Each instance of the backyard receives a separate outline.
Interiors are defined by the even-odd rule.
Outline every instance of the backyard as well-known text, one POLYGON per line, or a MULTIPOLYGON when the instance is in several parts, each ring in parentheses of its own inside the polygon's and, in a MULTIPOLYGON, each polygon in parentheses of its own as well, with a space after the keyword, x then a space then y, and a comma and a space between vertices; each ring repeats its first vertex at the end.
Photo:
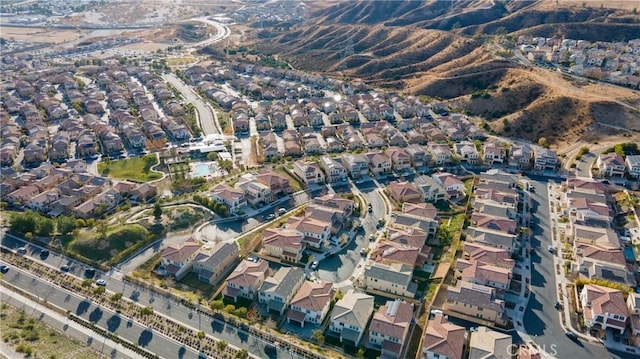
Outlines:
POLYGON ((142 182, 147 182, 159 179, 163 176, 160 172, 151 171, 151 167, 157 164, 157 158, 153 155, 147 155, 142 157, 137 157, 114 161, 107 160, 98 164, 98 172, 103 175, 113 178, 127 180, 142 182))

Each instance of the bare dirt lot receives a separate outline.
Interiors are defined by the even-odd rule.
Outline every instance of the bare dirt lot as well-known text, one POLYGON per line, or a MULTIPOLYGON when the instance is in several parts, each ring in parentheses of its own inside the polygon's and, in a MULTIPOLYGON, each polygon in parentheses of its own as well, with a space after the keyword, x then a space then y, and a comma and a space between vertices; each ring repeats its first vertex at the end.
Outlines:
POLYGON ((26 28, 14 27, 2 25, 1 30, 2 36, 11 40, 24 40, 38 43, 51 42, 57 44, 76 40, 80 38, 82 33, 78 31, 70 30, 55 30, 40 28, 26 28))

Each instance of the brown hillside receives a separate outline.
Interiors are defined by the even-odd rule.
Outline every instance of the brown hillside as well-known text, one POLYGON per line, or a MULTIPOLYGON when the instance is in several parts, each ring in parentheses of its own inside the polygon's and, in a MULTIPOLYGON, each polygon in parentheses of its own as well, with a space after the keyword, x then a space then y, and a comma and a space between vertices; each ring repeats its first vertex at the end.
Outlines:
POLYGON ((311 71, 321 71, 334 76, 360 78, 372 86, 391 88, 444 100, 452 107, 476 116, 498 133, 534 141, 543 136, 557 147, 596 135, 628 129, 640 132, 640 97, 637 93, 623 88, 574 79, 553 71, 529 67, 495 56, 495 49, 478 34, 499 32, 545 36, 559 35, 579 39, 612 41, 636 37, 640 18, 628 9, 601 8, 588 1, 584 8, 579 2, 563 1, 495 1, 495 6, 489 1, 478 0, 469 2, 417 1, 346 1, 318 10, 313 20, 284 32, 261 31, 261 40, 253 44, 259 51, 277 54, 296 68, 311 71))

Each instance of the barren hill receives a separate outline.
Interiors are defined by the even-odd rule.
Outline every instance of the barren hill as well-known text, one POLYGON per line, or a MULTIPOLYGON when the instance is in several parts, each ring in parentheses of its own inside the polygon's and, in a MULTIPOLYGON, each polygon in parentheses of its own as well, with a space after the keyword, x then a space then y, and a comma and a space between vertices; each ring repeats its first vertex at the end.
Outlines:
POLYGON ((254 45, 261 51, 276 53, 297 68, 362 79, 371 85, 401 90, 444 100, 452 107, 480 117, 496 132, 533 141, 545 136, 553 146, 559 147, 593 133, 594 126, 613 131, 624 128, 640 131, 640 97, 637 92, 608 85, 577 81, 554 71, 528 67, 497 56, 490 39, 479 35, 497 33, 510 35, 562 36, 593 41, 629 40, 640 35, 640 17, 628 9, 621 9, 582 5, 578 2, 476 0, 455 2, 429 1, 346 1, 318 10, 312 20, 289 31, 273 33, 267 30, 260 32, 261 40, 254 45))

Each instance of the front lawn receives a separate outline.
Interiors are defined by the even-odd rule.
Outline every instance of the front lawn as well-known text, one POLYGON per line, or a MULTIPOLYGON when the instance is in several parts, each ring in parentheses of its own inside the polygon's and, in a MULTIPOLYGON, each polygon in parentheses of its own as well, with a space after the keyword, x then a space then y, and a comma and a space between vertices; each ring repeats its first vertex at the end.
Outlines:
POLYGON ((151 167, 157 164, 157 157, 153 155, 148 155, 141 157, 137 157, 114 161, 105 161, 98 164, 98 170, 100 174, 113 178, 143 182, 147 182, 159 179, 163 176, 161 173, 151 171, 151 167))

